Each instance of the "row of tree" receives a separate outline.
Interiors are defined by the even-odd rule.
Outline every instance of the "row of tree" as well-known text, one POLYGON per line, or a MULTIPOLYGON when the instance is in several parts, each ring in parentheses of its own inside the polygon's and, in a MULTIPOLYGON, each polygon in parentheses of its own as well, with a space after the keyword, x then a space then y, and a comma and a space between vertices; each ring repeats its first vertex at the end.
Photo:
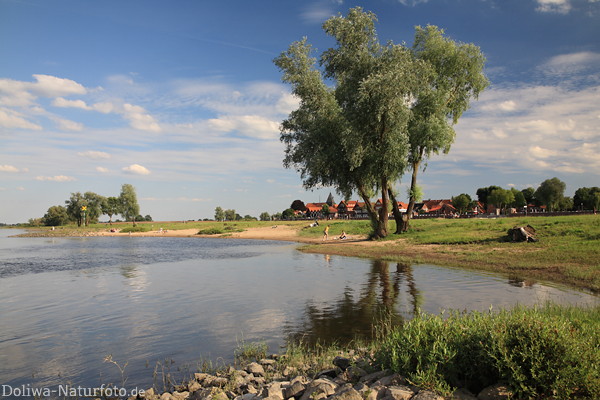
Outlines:
POLYGON ((131 221, 135 225, 135 221, 152 220, 149 215, 143 217, 139 214, 140 210, 135 189, 131 184, 123 184, 120 193, 118 197, 105 197, 92 192, 86 192, 82 195, 80 192, 72 193, 69 199, 65 201, 65 206, 59 205, 50 207, 40 221, 43 225, 50 226, 59 226, 71 223, 77 223, 78 226, 86 226, 92 223, 96 223, 101 215, 108 215, 110 224, 114 215, 121 215, 125 221, 131 221))
POLYGON ((435 26, 417 27, 412 47, 391 42, 380 43, 375 30, 376 16, 357 7, 350 10, 347 16, 332 17, 323 24, 324 31, 335 40, 336 46, 323 52, 318 63, 306 38, 293 44, 274 61, 283 74, 282 80, 291 85, 293 94, 300 99, 300 105, 281 123, 281 139, 285 146, 284 166, 298 170, 307 189, 323 186, 333 187, 347 199, 355 192, 364 200, 373 225, 373 238, 380 238, 388 235, 388 207, 392 207, 399 233, 408 229, 408 219, 403 220, 392 188, 405 173, 411 171, 411 185, 408 217, 412 214, 418 196, 417 175, 431 154, 448 151, 455 138, 454 126, 469 104, 489 83, 483 72, 485 58, 477 45, 454 42, 445 36, 443 31, 435 26), (374 197, 382 198, 383 206, 378 212, 369 200, 374 197))
MULTIPOLYGON (((476 193, 479 201, 485 207, 492 205, 499 209, 504 210, 507 208, 522 208, 528 205, 541 206, 546 206, 547 211, 590 210, 597 210, 600 206, 600 188, 596 187, 583 187, 576 190, 573 197, 569 197, 564 195, 566 184, 558 178, 554 177, 543 181, 537 189, 529 187, 520 191, 514 188, 506 189, 496 186, 491 186, 478 189, 476 193)), ((462 194, 453 198, 453 206, 461 210, 472 206, 469 195, 462 194)))
MULTIPOLYGON (((242 216, 237 213, 235 209, 229 209, 225 210, 219 206, 215 208, 215 212, 214 217, 215 221, 238 221, 243 220, 248 221, 257 220, 257 218, 249 215, 242 216)), ((262 221, 268 221, 274 219, 279 219, 281 214, 274 214, 272 217, 268 212, 264 212, 260 214, 259 219, 262 221)))

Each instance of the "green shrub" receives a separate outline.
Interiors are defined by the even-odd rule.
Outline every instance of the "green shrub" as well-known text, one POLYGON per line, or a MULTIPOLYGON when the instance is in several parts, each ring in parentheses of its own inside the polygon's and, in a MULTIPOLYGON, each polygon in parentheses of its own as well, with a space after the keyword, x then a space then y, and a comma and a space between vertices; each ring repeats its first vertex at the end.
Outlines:
POLYGON ((124 233, 135 232, 146 232, 150 231, 150 228, 146 226, 138 225, 136 226, 132 226, 126 227, 121 229, 120 232, 124 233))
POLYGON ((204 235, 212 235, 223 234, 224 232, 222 229, 218 228, 214 227, 216 228, 208 228, 200 230, 197 234, 204 235))
POLYGON ((600 398, 600 351, 597 334, 600 327, 599 308, 560 311, 560 307, 548 306, 544 308, 518 308, 498 313, 481 313, 473 312, 466 314, 453 313, 448 317, 420 314, 389 335, 382 344, 377 356, 383 367, 404 374, 413 384, 447 394, 454 386, 466 387, 475 392, 490 384, 500 381, 507 381, 518 398, 533 398, 548 397, 569 399, 575 397, 600 398))

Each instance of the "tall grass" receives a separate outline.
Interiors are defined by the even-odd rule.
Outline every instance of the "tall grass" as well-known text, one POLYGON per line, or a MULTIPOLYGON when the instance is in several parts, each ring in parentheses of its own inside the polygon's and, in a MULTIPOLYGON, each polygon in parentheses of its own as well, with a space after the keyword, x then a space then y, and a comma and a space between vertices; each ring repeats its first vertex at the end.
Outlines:
POLYGON ((600 329, 600 307, 590 308, 565 307, 550 305, 538 308, 519 307, 506 311, 484 313, 472 312, 467 314, 451 313, 447 316, 421 314, 390 334, 381 344, 377 357, 382 366, 406 375, 413 384, 448 394, 456 387, 466 387, 475 392, 490 384, 500 381, 506 381, 514 391, 516 398, 541 398, 550 397, 558 399, 585 398, 600 398, 600 340, 597 333, 600 329))

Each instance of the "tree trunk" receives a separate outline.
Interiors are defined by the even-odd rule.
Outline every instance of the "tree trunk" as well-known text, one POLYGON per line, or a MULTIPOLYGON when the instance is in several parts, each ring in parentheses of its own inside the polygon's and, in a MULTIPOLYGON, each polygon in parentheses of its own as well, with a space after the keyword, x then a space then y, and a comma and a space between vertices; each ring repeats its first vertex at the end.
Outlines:
POLYGON ((414 194, 417 184, 417 176, 420 163, 420 158, 419 161, 413 162, 412 166, 413 172, 412 170, 411 185, 409 203, 407 211, 407 218, 402 221, 402 227, 401 232, 406 232, 409 227, 409 222, 413 212, 416 201, 414 194))
POLYGON ((371 200, 365 189, 362 185, 357 185, 358 193, 365 203, 365 207, 370 218, 373 230, 372 238, 377 239, 387 236, 387 212, 386 215, 385 221, 382 221, 381 214, 376 211, 374 206, 371 202, 371 200))
POLYGON ((403 220, 403 216, 399 208, 397 199, 396 199, 392 189, 393 188, 389 187, 388 192, 390 199, 392 203, 392 210, 393 214, 396 224, 396 230, 395 234, 399 234, 402 232, 403 220))
POLYGON ((388 234, 388 219, 389 221, 388 213, 388 209, 389 199, 388 192, 389 182, 384 176, 381 180, 382 208, 379 211, 379 222, 377 228, 374 233, 374 238, 378 239, 386 237, 388 234))

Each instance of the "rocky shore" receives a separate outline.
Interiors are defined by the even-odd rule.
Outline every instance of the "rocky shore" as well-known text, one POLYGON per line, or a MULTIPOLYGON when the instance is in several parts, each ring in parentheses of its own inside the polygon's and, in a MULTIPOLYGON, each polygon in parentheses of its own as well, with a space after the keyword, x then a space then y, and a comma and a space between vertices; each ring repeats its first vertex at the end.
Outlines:
POLYGON ((360 357, 356 359, 337 356, 332 361, 331 368, 323 370, 311 376, 306 372, 310 369, 286 366, 277 354, 256 362, 252 362, 239 369, 232 367, 225 371, 213 374, 205 373, 195 373, 193 379, 184 384, 175 386, 174 390, 160 393, 152 389, 146 390, 143 396, 130 397, 129 400, 260 400, 442 400, 446 399, 467 400, 499 400, 512 398, 509 390, 503 383, 484 388, 477 396, 465 389, 458 389, 452 395, 445 397, 428 390, 411 385, 402 375, 387 370, 368 373, 369 368, 366 361, 360 357))

